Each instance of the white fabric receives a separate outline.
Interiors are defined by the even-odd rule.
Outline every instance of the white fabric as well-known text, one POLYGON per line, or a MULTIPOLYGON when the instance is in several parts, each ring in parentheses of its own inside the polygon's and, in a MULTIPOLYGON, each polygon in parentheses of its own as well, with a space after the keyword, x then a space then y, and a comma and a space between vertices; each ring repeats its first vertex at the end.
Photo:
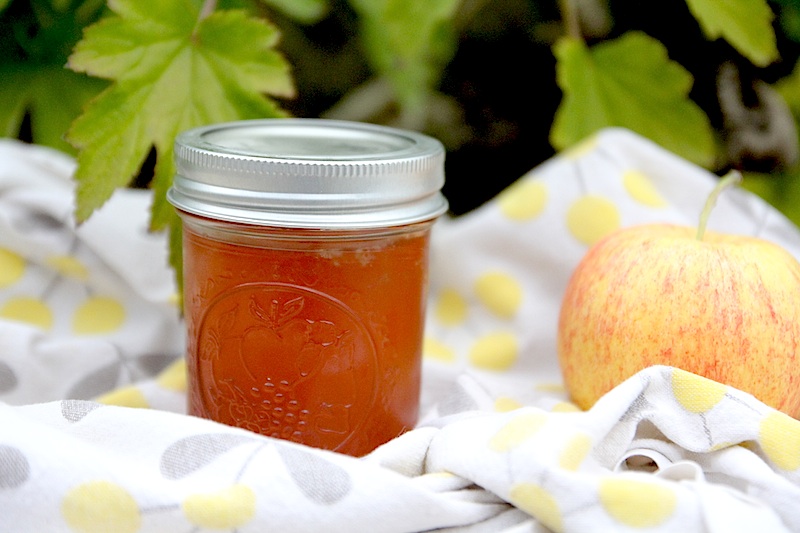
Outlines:
MULTIPOLYGON (((479 209, 461 218, 443 220, 434 228, 422 398, 423 415, 417 428, 358 459, 276 440, 184 415, 183 330, 175 304, 173 278, 166 264, 165 236, 146 232, 148 192, 122 190, 91 220, 77 228, 71 222, 73 160, 50 150, 11 141, 0 142, 0 531, 23 532, 378 531, 542 532, 673 531, 800 531, 800 423, 731 387, 703 413, 683 409, 681 397, 713 390, 711 382, 668 367, 651 367, 612 390, 586 413, 571 404, 561 384, 555 346, 558 307, 568 276, 593 240, 613 228, 657 220, 694 225, 714 177, 628 131, 611 129, 538 167, 479 209)), ((796 228, 763 201, 739 189, 722 195, 708 227, 773 240, 800 258, 800 236, 796 228)), ((469 183, 473 176, 448 176, 469 183)))

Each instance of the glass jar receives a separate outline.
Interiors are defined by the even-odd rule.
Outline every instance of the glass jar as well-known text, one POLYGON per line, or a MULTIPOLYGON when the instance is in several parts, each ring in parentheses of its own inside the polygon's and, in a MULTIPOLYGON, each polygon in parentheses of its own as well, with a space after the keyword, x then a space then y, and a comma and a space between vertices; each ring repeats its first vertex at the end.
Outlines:
POLYGON ((448 207, 440 191, 444 181, 444 150, 440 142, 419 133, 362 123, 316 119, 269 119, 221 124, 190 130, 178 136, 175 146, 177 172, 168 196, 183 220, 184 309, 187 327, 188 413, 276 437, 357 456, 363 455, 414 426, 418 416, 429 238, 432 224, 448 207))

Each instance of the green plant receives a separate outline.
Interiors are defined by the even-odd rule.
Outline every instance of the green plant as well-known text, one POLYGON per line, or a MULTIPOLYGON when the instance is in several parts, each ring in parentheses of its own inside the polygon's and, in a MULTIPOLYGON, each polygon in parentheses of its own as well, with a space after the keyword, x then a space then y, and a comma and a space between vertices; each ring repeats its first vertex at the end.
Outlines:
MULTIPOLYGON (((143 182, 156 191, 151 221, 154 230, 172 229, 173 263, 177 265, 179 223, 163 197, 173 178, 172 141, 179 130, 211 122, 261 117, 320 116, 380 122, 429 132, 446 142, 451 166, 467 153, 492 154, 509 164, 506 178, 499 176, 486 196, 545 158, 605 126, 626 126, 682 156, 719 173, 733 167, 746 173, 744 183, 800 224, 800 171, 796 120, 800 115, 800 68, 795 68, 800 40, 800 0, 689 0, 669 3, 686 11, 680 25, 668 23, 660 34, 649 27, 650 6, 619 0, 220 0, 82 0, 0 0, 0 99, 0 123, 6 136, 21 137, 77 154, 77 220, 85 220, 119 188, 143 182), (496 93, 517 106, 503 115, 487 105, 470 108, 488 92, 457 75, 464 72, 479 73, 497 85, 496 93), (479 46, 513 33, 517 39, 508 49, 485 58, 479 46), (677 49, 692 38, 697 51, 680 54, 677 49), (508 156, 507 145, 514 140, 526 147, 508 156), (505 82, 534 76, 535 86, 505 82), (531 119, 527 101, 545 109, 531 119), (514 158, 534 150, 538 160, 514 158), (532 128, 545 133, 538 137, 524 136, 532 128)), ((473 185, 450 167, 447 186, 453 198, 473 185)))

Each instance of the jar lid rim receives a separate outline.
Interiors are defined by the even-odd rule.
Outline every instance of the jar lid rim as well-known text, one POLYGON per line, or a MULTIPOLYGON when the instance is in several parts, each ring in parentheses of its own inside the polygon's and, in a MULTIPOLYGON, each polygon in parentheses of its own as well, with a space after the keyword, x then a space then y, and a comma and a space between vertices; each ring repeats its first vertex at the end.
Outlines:
POLYGON ((354 225, 361 227, 409 223, 439 216, 448 206, 440 191, 444 183, 444 147, 438 140, 418 132, 361 122, 304 118, 280 118, 251 120, 214 124, 185 131, 178 135, 175 142, 176 174, 167 198, 175 207, 198 215, 252 223, 298 225, 304 213, 311 214, 309 225, 354 225))

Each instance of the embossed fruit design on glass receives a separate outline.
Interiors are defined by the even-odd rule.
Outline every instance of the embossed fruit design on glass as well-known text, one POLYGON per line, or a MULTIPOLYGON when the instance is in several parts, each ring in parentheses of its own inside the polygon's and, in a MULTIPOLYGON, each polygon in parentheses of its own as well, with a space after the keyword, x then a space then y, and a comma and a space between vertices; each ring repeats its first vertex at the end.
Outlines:
POLYGON ((415 425, 418 413, 429 238, 433 223, 448 207, 441 193, 444 150, 438 141, 417 133, 366 124, 315 119, 274 119, 221 124, 184 132, 176 141, 177 176, 168 196, 182 217, 184 232, 184 302, 187 327, 188 413, 273 436, 360 457, 415 425))

